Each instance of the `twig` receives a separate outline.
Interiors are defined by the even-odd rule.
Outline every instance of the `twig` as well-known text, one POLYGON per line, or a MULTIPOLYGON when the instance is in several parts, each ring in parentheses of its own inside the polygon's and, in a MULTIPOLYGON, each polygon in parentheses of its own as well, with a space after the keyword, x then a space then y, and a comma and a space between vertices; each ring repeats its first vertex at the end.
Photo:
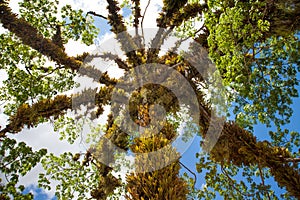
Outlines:
MULTIPOLYGON (((188 37, 182 38, 179 39, 181 40, 176 41, 175 46, 171 48, 170 49, 171 52, 173 52, 177 51, 181 44, 192 37, 188 36, 188 37)), ((194 36, 198 33, 205 28, 204 24, 202 27, 195 31, 194 36)))
POLYGON ((180 63, 175 64, 169 67, 174 68, 184 63, 182 62, 178 62, 180 63))
POLYGON ((192 171, 186 166, 181 162, 179 160, 180 165, 181 165, 192 174, 193 174, 194 178, 193 188, 194 186, 194 189, 197 181, 197 179, 196 174, 192 171))
POLYGON ((228 174, 223 167, 223 165, 221 165, 221 170, 223 174, 227 177, 231 184, 230 185, 239 193, 244 196, 249 196, 247 197, 254 196, 253 194, 244 193, 239 190, 234 184, 233 180, 232 179, 228 174))
POLYGON ((300 158, 284 158, 284 161, 287 162, 300 162, 300 158))
MULTIPOLYGON (((262 185, 265 186, 264 177, 264 176, 261 169, 260 162, 259 160, 258 165, 258 167, 260 175, 261 181, 262 181, 262 185)), ((269 195, 268 191, 265 191, 267 195, 269 200, 271 200, 270 196, 269 195)))
POLYGON ((94 11, 90 11, 88 12, 87 12, 86 16, 89 14, 102 18, 106 20, 107 20, 107 17, 104 16, 96 13, 94 11))
POLYGON ((144 36, 143 25, 145 15, 148 8, 150 4, 150 1, 152 0, 148 0, 148 2, 145 8, 141 21, 141 26, 142 34, 143 42, 145 45, 145 40, 144 36))

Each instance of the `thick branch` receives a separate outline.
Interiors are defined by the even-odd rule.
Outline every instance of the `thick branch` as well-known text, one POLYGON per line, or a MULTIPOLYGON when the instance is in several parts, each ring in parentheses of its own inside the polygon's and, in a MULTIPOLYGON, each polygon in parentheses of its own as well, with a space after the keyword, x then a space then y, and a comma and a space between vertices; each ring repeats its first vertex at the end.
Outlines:
POLYGON ((192 4, 188 4, 182 8, 182 11, 178 11, 175 13, 174 13, 173 17, 170 22, 170 25, 173 26, 179 26, 185 21, 195 17, 199 14, 201 15, 203 11, 207 8, 207 6, 206 4, 202 5, 198 3, 194 3, 192 4))
POLYGON ((108 4, 107 8, 109 12, 108 18, 108 22, 112 27, 111 31, 116 34, 116 37, 118 41, 119 41, 121 45, 121 49, 125 52, 127 57, 129 60, 130 64, 134 65, 133 66, 133 67, 141 64, 141 58, 136 55, 135 50, 137 50, 138 49, 134 42, 133 38, 131 36, 127 31, 126 27, 123 22, 122 17, 118 12, 120 9, 118 6, 116 1, 112 0, 107 0, 108 4))
POLYGON ((42 34, 40 34, 36 28, 22 18, 18 18, 16 14, 12 13, 11 10, 5 2, 2 0, 0 2, 0 20, 4 28, 8 29, 10 31, 20 38, 24 44, 29 46, 36 50, 42 54, 49 57, 52 60, 70 69, 75 70, 79 69, 83 62, 81 62, 72 57, 70 57, 64 52, 62 48, 53 43, 50 39, 44 38, 42 34))
POLYGON ((291 155, 286 149, 278 147, 274 147, 266 141, 261 142, 256 140, 256 138, 249 132, 241 128, 233 122, 229 122, 224 124, 223 130, 219 138, 217 143, 214 147, 210 153, 211 159, 217 162, 224 163, 233 163, 234 165, 241 166, 260 165, 261 167, 265 167, 269 168, 272 174, 277 182, 281 187, 285 187, 289 194, 300 199, 300 175, 298 169, 290 166, 286 161, 293 159, 291 155))
POLYGON ((137 28, 138 30, 139 24, 139 19, 141 16, 140 1, 141 0, 132 0, 132 1, 134 4, 134 23, 133 27, 134 26, 136 30, 136 35, 138 35, 137 28))
POLYGON ((158 27, 166 28, 169 24, 172 19, 174 14, 178 12, 179 12, 180 8, 182 8, 187 2, 187 0, 183 0, 179 1, 163 1, 164 5, 162 9, 162 13, 161 11, 160 16, 157 20, 157 23, 158 27))
POLYGON ((22 104, 18 109, 15 115, 11 116, 9 120, 10 121, 8 125, 4 129, 0 131, 0 137, 4 137, 6 133, 10 132, 11 133, 15 133, 19 132, 23 129, 26 124, 28 128, 33 127, 38 124, 40 119, 43 118, 49 118, 52 116, 56 117, 65 113, 63 112, 71 108, 71 98, 64 95, 58 95, 52 100, 48 99, 42 100, 36 103, 31 106, 27 104, 22 104))
POLYGON ((29 104, 24 104, 20 105, 15 114, 9 117, 9 124, 5 128, 0 131, 0 138, 5 137, 6 133, 15 133, 19 132, 23 129, 25 125, 29 128, 33 127, 40 123, 41 118, 49 119, 51 117, 57 117, 65 114, 68 109, 80 109, 81 105, 87 106, 88 109, 94 109, 95 106, 99 107, 96 113, 96 118, 103 113, 103 106, 109 104, 113 87, 116 83, 115 79, 111 79, 105 72, 100 79, 99 82, 105 84, 105 86, 100 88, 100 90, 97 94, 95 90, 91 89, 87 89, 81 92, 82 93, 75 94, 70 97, 63 95, 59 95, 53 99, 44 99, 30 106, 29 104))

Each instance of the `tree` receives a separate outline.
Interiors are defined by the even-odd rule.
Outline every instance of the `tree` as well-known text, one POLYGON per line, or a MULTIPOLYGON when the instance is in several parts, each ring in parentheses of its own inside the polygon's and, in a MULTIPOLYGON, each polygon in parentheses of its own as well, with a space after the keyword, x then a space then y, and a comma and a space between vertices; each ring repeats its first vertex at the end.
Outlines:
MULTIPOLYGON (((124 188, 126 199, 160 199, 215 198, 217 193, 225 199, 262 199, 278 199, 278 195, 265 181, 272 176, 279 186, 287 191, 282 197, 300 199, 299 153, 296 149, 299 145, 300 133, 283 129, 293 112, 291 106, 293 97, 298 97, 297 84, 297 73, 299 69, 299 3, 295 1, 241 1, 237 0, 175 1, 164 1, 157 23, 158 29, 149 46, 145 43, 142 14, 139 0, 128 2, 132 10, 134 34, 130 34, 119 11, 120 7, 117 1, 107 0, 108 17, 92 12, 85 13, 81 10, 74 10, 68 5, 58 9, 58 1, 24 1, 20 3, 20 15, 14 14, 8 6, 8 1, 0 0, 0 19, 2 26, 9 31, 1 35, 1 65, 9 77, 3 83, 1 98, 5 102, 5 114, 9 116, 8 124, 0 132, 1 145, 0 154, 2 158, 0 169, 6 176, 8 183, 0 185, 1 199, 8 199, 11 194, 15 199, 32 198, 31 194, 23 195, 24 186, 16 187, 20 175, 24 175, 39 162, 43 164, 47 174, 40 174, 39 186, 49 189, 51 179, 60 181, 56 194, 60 199, 73 198, 76 191, 78 198, 85 198, 88 192, 93 199, 112 198, 117 189, 124 188), (63 137, 71 143, 80 136, 82 118, 88 114, 91 121, 104 114, 105 106, 109 106, 112 113, 108 115, 103 137, 97 139, 97 134, 91 135, 94 142, 83 155, 66 152, 58 157, 42 149, 35 152, 24 143, 17 143, 10 135, 20 133, 24 127, 32 128, 49 121, 55 121, 55 128, 65 128, 63 137), (182 112, 187 107, 191 132, 196 132, 205 142, 201 145, 209 153, 198 155, 197 171, 204 175, 206 183, 203 188, 195 188, 192 181, 179 174, 180 166, 185 167, 180 161, 180 153, 170 144, 179 134, 179 125, 183 118, 182 112), (103 54, 85 53, 74 58, 67 55, 63 45, 71 39, 80 40, 89 46, 98 33, 90 15, 107 20, 126 58, 107 52, 103 54), (126 182, 113 175, 113 167, 124 152, 136 153, 134 172, 126 174, 126 182), (219 96, 226 97, 226 102, 234 108, 233 112, 226 111, 228 115, 234 115, 235 122, 220 116, 215 106, 216 100, 206 92, 212 86, 218 89, 219 96), (113 78, 107 73, 94 67, 91 61, 95 58, 114 61, 124 74, 119 79, 113 78), (98 83, 98 90, 86 89, 70 96, 63 93, 77 86, 74 79, 77 75, 89 77, 98 83), (270 141, 259 141, 252 127, 259 122, 275 129, 270 135, 270 141), (163 44, 174 31, 179 38, 172 48, 162 55, 161 51, 163 44), (178 52, 181 43, 189 39, 193 40, 187 52, 178 52), (198 31, 193 28, 193 21, 204 22, 198 31), (75 110, 75 117, 68 117, 70 110, 75 110), (222 78, 223 87, 219 87, 218 77, 222 78), (237 175, 243 175, 243 180, 236 179, 237 175), (214 62, 216 69, 209 68, 214 62), (84 113, 79 106, 85 106, 84 113)), ((93 133, 99 133, 99 127, 94 127, 93 133)))

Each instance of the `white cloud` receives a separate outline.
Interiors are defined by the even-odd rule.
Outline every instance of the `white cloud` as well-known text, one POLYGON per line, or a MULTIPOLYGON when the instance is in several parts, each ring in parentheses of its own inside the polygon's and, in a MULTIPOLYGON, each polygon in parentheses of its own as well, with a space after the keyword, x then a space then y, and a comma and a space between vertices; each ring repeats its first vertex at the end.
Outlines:
POLYGON ((0 34, 2 34, 6 32, 7 31, 2 25, 1 23, 0 26, 0 34))
POLYGON ((88 46, 79 41, 71 40, 69 40, 67 44, 64 45, 66 53, 70 56, 74 56, 79 55, 85 52, 91 52, 95 50, 97 46, 93 45, 88 46))
POLYGON ((19 0, 10 0, 9 2, 9 6, 12 10, 12 12, 17 13, 19 13, 19 2, 22 2, 19 0))
MULTIPOLYGON (((54 132, 52 126, 48 123, 39 125, 37 128, 29 129, 25 129, 21 132, 17 134, 11 136, 11 138, 15 138, 17 141, 22 142, 20 141, 26 142, 27 145, 32 147, 34 151, 35 150, 46 148, 49 152, 53 153, 57 156, 65 152, 79 152, 85 150, 79 142, 79 140, 72 145, 67 142, 68 141, 63 141, 59 140, 59 134, 54 132)), ((32 185, 38 186, 38 174, 44 172, 44 170, 40 164, 39 164, 30 171, 30 172, 23 177, 20 177, 20 183, 26 187, 30 187, 32 185)), ((44 192, 49 196, 50 200, 54 195, 57 182, 52 180, 51 189, 52 190, 44 192)))
POLYGON ((58 155, 66 151, 77 152, 80 150, 80 146, 78 144, 70 145, 67 141, 63 141, 59 140, 59 134, 53 131, 53 127, 50 123, 46 123, 44 124, 40 124, 37 128, 27 129, 23 129, 23 131, 17 134, 11 135, 11 138, 14 138, 19 141, 23 141, 33 148, 33 150, 37 150, 43 148, 45 148, 51 150, 50 152, 55 153, 53 154, 58 155))
MULTIPOLYGON (((156 20, 159 15, 160 8, 163 6, 162 0, 152 0, 149 5, 146 11, 146 14, 145 14, 143 27, 146 28, 155 28, 157 27, 156 22, 156 20)), ((145 1, 141 1, 141 14, 143 15, 148 2, 149 1, 143 0, 145 1)))
POLYGON ((7 116, 3 114, 4 109, 1 105, 0 110, 0 125, 2 130, 5 126, 6 126, 8 118, 7 116))
POLYGON ((78 9, 82 9, 84 12, 93 11, 102 15, 107 16, 108 14, 108 12, 106 8, 108 4, 107 4, 106 0, 95 0, 97 1, 92 0, 88 0, 84 1, 80 0, 63 0, 65 1, 60 1, 60 3, 59 7, 61 7, 67 4, 71 5, 73 9, 78 10, 78 9))
MULTIPOLYGON (((154 0, 150 1, 148 8, 147 6, 148 2, 148 0, 145 0, 140 2, 141 11, 141 15, 143 16, 146 8, 147 7, 147 8, 144 18, 140 18, 139 20, 140 20, 139 24, 140 26, 143 19, 143 23, 142 24, 144 29, 151 28, 157 28, 157 25, 156 20, 159 15, 160 10, 163 5, 163 4, 161 0, 154 0)), ((129 18, 131 17, 128 17, 124 20, 126 23, 132 25, 127 29, 129 30, 133 29, 132 19, 129 18)), ((119 2, 122 2, 122 0, 119 0, 119 2)))

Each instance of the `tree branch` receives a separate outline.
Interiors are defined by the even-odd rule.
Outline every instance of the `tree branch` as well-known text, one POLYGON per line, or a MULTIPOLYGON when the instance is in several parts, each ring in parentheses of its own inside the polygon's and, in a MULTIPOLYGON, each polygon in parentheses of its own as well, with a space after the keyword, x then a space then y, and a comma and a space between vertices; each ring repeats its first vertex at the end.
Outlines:
POLYGON ((53 43, 50 39, 44 38, 44 36, 38 32, 38 30, 22 18, 18 18, 16 14, 12 13, 10 9, 5 1, 1 0, 0 3, 0 20, 4 28, 8 29, 10 31, 20 38, 23 43, 31 47, 52 60, 60 64, 65 66, 67 68, 74 70, 78 70, 83 63, 72 57, 70 57, 64 52, 62 48, 53 43))
POLYGON ((145 43, 144 32, 143 28, 144 18, 148 8, 150 4, 150 1, 152 0, 148 0, 148 2, 145 8, 144 12, 142 16, 141 23, 141 27, 142 33, 143 43, 145 43))
POLYGON ((300 158, 284 158, 284 161, 287 162, 292 162, 296 163, 300 162, 300 158))
POLYGON ((257 141, 256 137, 249 132, 243 129, 237 125, 233 122, 227 122, 224 126, 221 135, 218 139, 217 143, 210 152, 211 159, 216 162, 223 163, 231 163, 237 166, 251 166, 260 164, 261 168, 266 167, 270 169, 271 173, 274 177, 277 182, 281 187, 285 187, 289 194, 300 199, 300 177, 299 170, 290 166, 286 161, 293 159, 291 154, 283 148, 272 146, 268 143, 264 141, 263 142, 257 141))
POLYGON ((135 51, 133 51, 138 49, 132 37, 127 31, 126 27, 123 22, 122 17, 118 12, 120 9, 117 4, 117 1, 113 0, 107 0, 108 6, 107 8, 109 12, 108 19, 109 23, 112 27, 111 31, 116 34, 116 37, 118 41, 119 41, 121 45, 121 49, 125 52, 127 57, 132 65, 134 67, 141 64, 141 57, 137 56, 135 51))
POLYGON ((90 14, 104 19, 107 20, 107 17, 104 16, 96 13, 94 11, 91 11, 87 12, 86 16, 90 14))
POLYGON ((193 187, 195 187, 197 181, 197 177, 195 173, 192 171, 186 166, 181 162, 179 160, 179 164, 185 168, 187 170, 194 176, 194 180, 193 187))
POLYGON ((64 111, 71 108, 72 106, 71 102, 71 98, 66 96, 67 95, 57 95, 53 100, 49 99, 45 99, 40 101, 36 103, 31 106, 27 104, 23 104, 18 108, 16 113, 12 116, 10 117, 9 121, 10 121, 8 125, 3 129, 0 132, 0 137, 4 137, 6 133, 10 132, 11 133, 16 133, 21 131, 26 124, 28 128, 33 127, 39 123, 40 118, 49 118, 52 116, 58 116, 64 114, 64 111))

